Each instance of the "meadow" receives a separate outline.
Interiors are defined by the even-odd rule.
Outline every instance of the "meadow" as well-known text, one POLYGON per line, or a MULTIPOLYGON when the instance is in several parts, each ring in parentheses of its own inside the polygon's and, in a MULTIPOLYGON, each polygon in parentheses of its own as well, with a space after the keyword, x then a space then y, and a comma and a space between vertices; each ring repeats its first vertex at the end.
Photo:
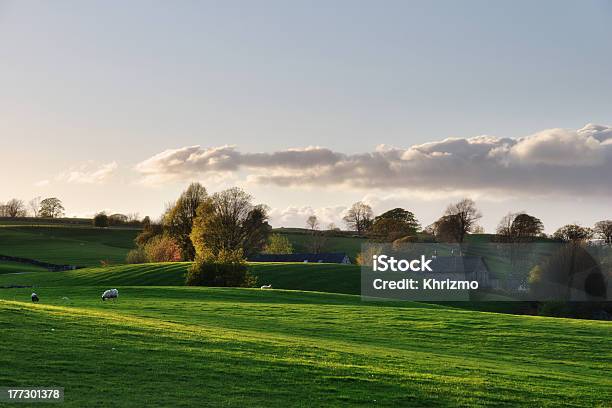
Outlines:
POLYGON ((101 261, 112 263, 123 263, 129 250, 134 247, 134 239, 139 231, 132 229, 102 229, 83 226, 50 225, 46 226, 18 225, 0 225, 0 254, 5 255, 29 258, 51 263, 81 266, 99 266, 101 261))
POLYGON ((120 298, 116 303, 100 301, 99 295, 107 286, 39 286, 40 304, 29 303, 29 289, 0 290, 0 324, 4 330, 0 340, 0 384, 17 387, 39 385, 65 387, 65 406, 117 405, 122 406, 373 406, 564 406, 605 407, 612 401, 612 325, 603 322, 517 316, 458 310, 435 305, 361 302, 358 296, 279 290, 119 286, 120 298))

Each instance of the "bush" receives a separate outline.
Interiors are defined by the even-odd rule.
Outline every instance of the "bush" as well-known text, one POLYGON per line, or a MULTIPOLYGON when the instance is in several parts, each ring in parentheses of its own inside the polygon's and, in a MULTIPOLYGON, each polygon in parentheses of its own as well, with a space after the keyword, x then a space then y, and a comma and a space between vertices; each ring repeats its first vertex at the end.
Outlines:
POLYGON ((200 258, 189 268, 186 279, 186 284, 190 286, 211 286, 234 287, 253 287, 256 283, 257 279, 250 272, 240 250, 234 251, 221 250, 217 256, 207 256, 204 258, 200 258))
POLYGON ((174 262, 182 260, 181 254, 181 250, 177 243, 172 238, 162 235, 161 236, 157 236, 150 240, 144 247, 144 252, 146 256, 146 260, 149 262, 174 262))
POLYGON ((146 263, 147 261, 147 257, 145 251, 141 248, 131 250, 127 255, 126 258, 126 263, 131 264, 137 264, 146 263))

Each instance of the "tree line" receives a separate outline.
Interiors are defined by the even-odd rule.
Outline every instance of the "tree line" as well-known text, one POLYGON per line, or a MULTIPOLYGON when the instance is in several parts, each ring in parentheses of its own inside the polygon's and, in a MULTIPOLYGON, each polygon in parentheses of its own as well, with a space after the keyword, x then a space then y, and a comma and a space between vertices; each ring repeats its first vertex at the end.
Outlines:
POLYGON ((55 197, 51 197, 43 199, 40 197, 35 197, 28 202, 27 204, 22 200, 14 198, 4 203, 0 202, 0 217, 15 218, 23 217, 46 218, 62 218, 65 214, 65 209, 62 204, 61 200, 55 197))

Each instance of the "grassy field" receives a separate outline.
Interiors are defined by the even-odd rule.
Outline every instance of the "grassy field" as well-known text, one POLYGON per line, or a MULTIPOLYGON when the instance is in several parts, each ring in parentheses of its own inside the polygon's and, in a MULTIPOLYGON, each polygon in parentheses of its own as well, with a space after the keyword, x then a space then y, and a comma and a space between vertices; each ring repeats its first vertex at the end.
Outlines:
MULTIPOLYGON (((186 271, 190 263, 162 263, 156 264, 124 265, 109 267, 89 268, 63 272, 41 272, 13 275, 0 276, 0 286, 19 285, 65 286, 84 285, 116 285, 177 286, 184 285, 186 271)), ((360 294, 360 270, 358 266, 352 265, 321 264, 285 263, 251 263, 250 267, 253 274, 258 277, 258 284, 272 284, 275 288, 351 294, 360 294)))
POLYGON ((44 268, 32 265, 21 263, 6 261, 0 261, 0 274, 10 274, 26 272, 42 272, 47 270, 44 268))
MULTIPOLYGON (((347 254, 351 259, 353 263, 357 255, 361 250, 362 244, 366 243, 366 239, 352 236, 326 236, 324 239, 323 252, 342 252, 347 254)), ((277 229, 273 232, 282 234, 286 236, 292 244, 295 252, 298 253, 310 253, 309 245, 312 239, 312 238, 309 234, 297 229, 277 229)))
POLYGON ((43 227, 25 226, 0 226, 0 254, 12 256, 24 257, 52 263, 82 266, 93 266, 100 265, 100 261, 108 261, 112 263, 124 263, 126 254, 135 246, 133 241, 138 232, 137 230, 123 229, 99 229, 87 227, 47 226, 43 227))
POLYGON ((416 304, 364 303, 355 296, 271 290, 170 287, 119 287, 120 299, 117 303, 100 302, 99 295, 106 286, 40 287, 41 304, 29 303, 29 289, 0 290, 0 349, 0 383, 7 386, 62 385, 66 390, 65 405, 77 407, 99 405, 110 406, 347 406, 561 406, 607 407, 612 399, 612 327, 611 323, 492 314, 416 304))

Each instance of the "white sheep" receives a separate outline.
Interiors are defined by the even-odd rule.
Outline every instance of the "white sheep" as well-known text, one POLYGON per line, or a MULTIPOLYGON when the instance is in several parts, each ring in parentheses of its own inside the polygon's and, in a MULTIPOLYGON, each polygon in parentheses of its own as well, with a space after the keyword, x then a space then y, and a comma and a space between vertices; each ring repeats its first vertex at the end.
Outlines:
POLYGON ((261 286, 261 289, 272 289, 272 285, 270 284, 265 285, 261 286))
POLYGON ((111 290, 106 290, 102 295, 102 300, 104 301, 108 299, 112 299, 114 300, 118 298, 118 290, 116 289, 109 289, 111 290))

